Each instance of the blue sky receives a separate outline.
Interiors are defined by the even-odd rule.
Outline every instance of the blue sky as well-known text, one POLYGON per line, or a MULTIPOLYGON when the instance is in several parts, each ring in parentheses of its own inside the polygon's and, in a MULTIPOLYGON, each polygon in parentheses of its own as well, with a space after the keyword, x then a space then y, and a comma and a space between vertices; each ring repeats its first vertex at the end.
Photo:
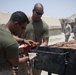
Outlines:
POLYGON ((70 16, 74 14, 76 14, 76 0, 0 0, 0 12, 10 12, 19 11, 17 10, 25 12, 27 15, 32 15, 32 10, 36 2, 37 3, 42 3, 44 7, 44 15, 42 16, 47 16, 55 18, 65 18, 70 16))

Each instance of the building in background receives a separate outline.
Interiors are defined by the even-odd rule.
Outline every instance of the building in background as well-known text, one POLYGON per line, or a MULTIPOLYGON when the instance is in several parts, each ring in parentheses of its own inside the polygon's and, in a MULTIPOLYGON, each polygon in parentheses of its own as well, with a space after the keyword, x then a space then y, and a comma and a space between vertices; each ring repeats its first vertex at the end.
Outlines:
MULTIPOLYGON (((56 35, 62 33, 62 29, 60 21, 58 18, 52 18, 43 16, 42 19, 48 24, 49 28, 49 35, 51 36, 52 35, 56 35)), ((9 19, 11 15, 11 13, 7 12, 8 13, 0 12, 0 24, 6 24, 9 19)))
POLYGON ((62 27, 59 19, 57 18, 52 18, 43 16, 42 18, 49 26, 49 32, 50 36, 53 35, 57 35, 61 33, 62 33, 62 27))

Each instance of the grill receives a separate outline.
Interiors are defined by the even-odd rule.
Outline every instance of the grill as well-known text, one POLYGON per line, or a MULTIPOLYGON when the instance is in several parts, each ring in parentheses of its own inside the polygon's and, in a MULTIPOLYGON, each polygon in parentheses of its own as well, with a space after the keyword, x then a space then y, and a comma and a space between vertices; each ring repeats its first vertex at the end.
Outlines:
POLYGON ((57 48, 55 47, 56 48, 52 47, 54 48, 50 47, 46 46, 48 47, 40 47, 33 49, 30 50, 30 52, 34 52, 38 54, 37 55, 35 58, 34 63, 34 68, 36 68, 42 70, 48 71, 48 74, 51 73, 49 74, 54 73, 61 75, 76 75, 76 50, 72 49, 57 48))

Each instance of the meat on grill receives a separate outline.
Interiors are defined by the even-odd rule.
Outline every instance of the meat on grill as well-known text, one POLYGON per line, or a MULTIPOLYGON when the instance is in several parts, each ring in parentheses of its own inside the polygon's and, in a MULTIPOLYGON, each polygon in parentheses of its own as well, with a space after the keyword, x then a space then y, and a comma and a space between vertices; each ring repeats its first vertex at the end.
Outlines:
POLYGON ((75 49, 76 49, 76 40, 70 40, 72 41, 64 42, 59 42, 55 44, 51 45, 49 45, 49 47, 53 47, 62 48, 75 49))

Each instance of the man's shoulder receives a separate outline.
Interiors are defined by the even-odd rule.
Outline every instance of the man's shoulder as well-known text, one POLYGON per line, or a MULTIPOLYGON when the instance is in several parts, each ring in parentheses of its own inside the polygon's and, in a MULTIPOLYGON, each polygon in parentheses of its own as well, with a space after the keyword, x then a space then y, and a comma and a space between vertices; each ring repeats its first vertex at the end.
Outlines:
POLYGON ((44 25, 48 25, 42 18, 41 21, 42 21, 44 25))
POLYGON ((43 20, 41 20, 43 25, 43 28, 47 28, 48 30, 49 25, 43 20))

